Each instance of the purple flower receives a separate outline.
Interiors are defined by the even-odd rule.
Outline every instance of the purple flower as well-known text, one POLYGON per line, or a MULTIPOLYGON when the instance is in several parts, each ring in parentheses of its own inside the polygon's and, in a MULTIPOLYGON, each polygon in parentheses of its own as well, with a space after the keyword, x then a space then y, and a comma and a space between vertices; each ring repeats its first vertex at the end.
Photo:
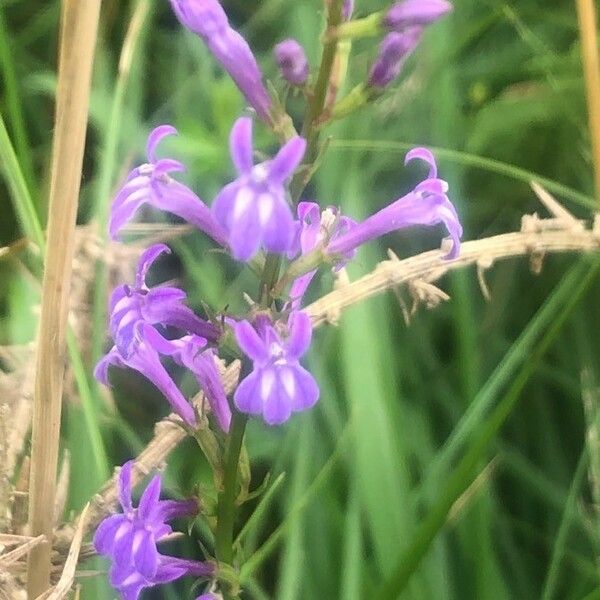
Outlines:
POLYGON ((176 129, 168 125, 163 125, 154 129, 149 136, 147 144, 147 154, 148 162, 132 170, 113 201, 109 226, 110 235, 114 240, 122 228, 130 221, 141 206, 148 204, 157 209, 171 213, 185 220, 206 233, 222 246, 225 241, 225 235, 220 226, 215 221, 208 207, 189 188, 173 179, 168 173, 184 171, 185 167, 178 161, 171 159, 157 159, 155 153, 157 146, 165 136, 177 134, 176 129))
POLYGON ((168 342, 151 326, 141 322, 135 325, 132 349, 128 356, 123 356, 115 345, 98 363, 94 372, 96 379, 109 387, 108 370, 110 366, 116 366, 122 368, 130 368, 137 371, 147 379, 152 382, 165 397, 175 412, 191 427, 195 427, 197 423, 195 412, 164 367, 161 362, 159 354, 155 346, 161 341, 168 342))
POLYGON ((303 86, 306 82, 309 72, 309 67, 306 55, 301 45, 295 39, 287 39, 278 44, 274 48, 274 53, 283 78, 292 85, 297 86, 303 86))
POLYGON ((295 232, 295 224, 288 201, 285 182, 293 173, 303 157, 306 145, 305 140, 297 136, 288 141, 271 160, 255 165, 253 159, 252 128, 252 120, 248 118, 239 118, 233 126, 230 138, 230 149, 233 161, 238 173, 238 178, 223 188, 215 200, 212 207, 215 218, 227 234, 227 240, 233 256, 239 260, 248 261, 255 255, 261 245, 269 252, 284 253, 289 250, 294 240, 295 232))
POLYGON ((342 16, 343 20, 347 21, 351 19, 354 7, 354 0, 344 0, 342 10, 342 16))
POLYGON ((456 210, 446 194, 448 187, 446 182, 437 178, 437 166, 431 152, 424 148, 415 148, 406 155, 405 164, 414 159, 420 159, 426 162, 430 167, 428 178, 416 186, 414 190, 348 230, 331 241, 326 248, 329 254, 343 257, 365 242, 395 230, 420 225, 432 226, 440 223, 444 224, 454 243, 446 258, 456 258, 459 254, 462 229, 456 210))
POLYGON ((134 509, 131 494, 131 477, 134 461, 130 461, 122 466, 118 479, 119 499, 123 513, 115 514, 104 519, 97 528, 93 542, 98 553, 111 559, 112 563, 109 575, 111 585, 118 591, 125 600, 137 600, 142 590, 149 587, 170 582, 186 575, 197 577, 212 577, 215 573, 215 567, 211 563, 182 559, 163 555, 158 552, 157 543, 173 531, 167 522, 175 518, 195 515, 198 509, 196 500, 181 501, 160 500, 161 480, 159 474, 153 478, 141 496, 138 507, 134 509))
POLYGON ((212 54, 234 81, 248 102, 256 111, 259 117, 266 122, 270 122, 271 100, 262 80, 262 74, 255 58, 249 46, 242 36, 230 26, 227 16, 220 4, 217 0, 170 0, 173 9, 180 22, 194 33, 200 36, 212 54))
MULTIPOLYGON (((329 207, 322 211, 319 205, 313 202, 300 202, 298 206, 300 255, 305 255, 319 246, 324 246, 346 232, 355 225, 355 221, 340 214, 337 208, 329 207)), ((317 271, 316 269, 299 277, 294 281, 290 290, 291 305, 293 309, 298 309, 305 293, 317 271)), ((352 250, 334 267, 338 270, 344 264, 353 258, 356 250, 352 250)))
POLYGON ((164 244, 156 244, 147 249, 140 258, 137 268, 135 286, 130 286, 125 284, 117 287, 112 294, 109 305, 110 317, 110 331, 116 346, 123 357, 128 357, 133 350, 135 328, 138 323, 159 324, 175 327, 189 333, 195 334, 214 341, 219 335, 217 327, 200 318, 188 307, 184 303, 186 295, 183 290, 173 287, 147 287, 146 276, 151 266, 162 253, 170 253, 170 249, 164 244))
POLYGON ((392 30, 398 31, 410 26, 426 26, 438 20, 452 10, 452 4, 446 0, 403 0, 394 4, 387 12, 384 18, 383 22, 386 27, 392 30))
POLYGON ((231 412, 224 388, 215 363, 216 355, 212 349, 205 349, 206 342, 204 338, 194 335, 188 336, 175 340, 166 340, 159 335, 151 334, 154 347, 160 354, 170 356, 178 364, 191 371, 204 393, 212 412, 215 416, 220 427, 225 432, 229 431, 231 419, 231 412))
POLYGON ((420 27, 409 27, 401 33, 396 32, 392 32, 386 35, 379 48, 379 52, 375 62, 371 69, 368 80, 368 85, 375 88, 383 88, 390 84, 400 73, 406 60, 417 46, 421 38, 423 29, 420 27))
POLYGON ((240 411, 251 414, 262 414, 265 421, 271 425, 280 424, 288 420, 292 413, 310 408, 318 401, 319 389, 312 375, 299 364, 299 359, 307 350, 310 344, 312 333, 310 318, 304 312, 292 312, 287 322, 287 335, 283 338, 267 316, 257 317, 254 328, 248 321, 237 322, 234 326, 235 335, 240 348, 253 362, 253 371, 239 385, 234 395, 235 404, 240 411))

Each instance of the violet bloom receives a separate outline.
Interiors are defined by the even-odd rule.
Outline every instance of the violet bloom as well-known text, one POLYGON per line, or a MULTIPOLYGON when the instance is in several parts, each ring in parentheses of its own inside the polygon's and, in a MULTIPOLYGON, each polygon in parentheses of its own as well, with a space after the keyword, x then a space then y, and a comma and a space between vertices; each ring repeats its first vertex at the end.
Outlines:
POLYGON ((265 316, 258 317, 254 327, 247 321, 238 322, 234 326, 236 339, 241 349, 253 362, 253 370, 239 385, 234 395, 235 404, 240 411, 251 414, 262 414, 265 422, 271 425, 280 424, 288 420, 292 413, 310 408, 318 401, 319 389, 312 375, 300 365, 299 359, 309 349, 312 333, 312 327, 309 316, 302 312, 293 312, 288 319, 286 336, 282 337, 272 322, 265 316))
POLYGON ((296 86, 302 86, 306 83, 309 72, 309 66, 305 52, 301 45, 295 39, 288 39, 281 42, 274 47, 274 52, 282 77, 290 84, 296 86))
POLYGON ((248 102, 256 111, 258 115, 263 121, 270 122, 271 100, 262 80, 262 74, 255 58, 249 46, 243 37, 230 26, 227 16, 218 0, 170 0, 173 9, 180 22, 187 28, 202 38, 208 49, 234 81, 248 102))
POLYGON ((417 46, 421 38, 423 29, 420 27, 409 27, 401 33, 396 32, 392 32, 386 35, 380 45, 378 55, 370 71, 368 81, 369 86, 375 88, 385 88, 399 75, 406 60, 417 46))
POLYGON ((198 317, 190 308, 185 305, 186 295, 183 290, 173 287, 147 287, 146 276, 151 266, 162 253, 170 253, 170 249, 164 244, 156 244, 147 249, 139 259, 134 286, 124 285, 118 286, 113 292, 109 303, 110 319, 110 331, 116 346, 123 357, 128 357, 133 350, 135 328, 138 323, 159 324, 175 327, 189 333, 198 335, 214 341, 219 336, 217 327, 198 317))
POLYGON ((163 125, 154 129, 149 136, 146 149, 148 161, 130 172, 125 183, 116 196, 112 205, 109 230, 111 236, 114 240, 120 231, 143 205, 147 204, 159 210, 169 212, 185 220, 210 236, 222 246, 225 242, 225 235, 220 226, 215 221, 210 210, 194 192, 184 185, 174 180, 168 173, 184 171, 185 167, 178 161, 171 159, 156 159, 156 148, 163 138, 177 133, 176 129, 168 125, 163 125))
POLYGON ((141 497, 137 508, 134 508, 131 493, 131 476, 134 462, 130 461, 122 466, 118 479, 119 499, 123 513, 115 514, 104 519, 97 528, 93 542, 98 553, 111 559, 112 563, 109 575, 110 584, 119 592, 124 600, 137 600, 143 589, 170 582, 187 575, 195 577, 214 577, 216 568, 210 563, 184 559, 163 555, 158 552, 157 543, 173 531, 167 522, 175 518, 195 515, 198 509, 196 501, 160 500, 161 480, 159 475, 155 476, 147 486, 141 497))
POLYGON ((251 118, 239 118, 233 126, 230 137, 230 152, 239 177, 223 188, 211 206, 216 219, 227 234, 227 242, 235 259, 249 261, 262 245, 268 252, 285 253, 290 249, 295 237, 295 224, 289 204, 285 184, 287 179, 291 177, 304 155, 306 144, 304 139, 297 136, 288 141, 271 160, 255 165, 253 159, 252 122, 251 118))
POLYGON ((426 26, 436 21, 448 13, 452 10, 452 4, 446 0, 403 0, 394 4, 387 12, 384 18, 383 23, 386 27, 392 30, 398 31, 410 26, 426 26))
MULTIPOLYGON (((346 232, 357 223, 353 220, 340 214, 337 208, 329 207, 322 211, 319 205, 313 202, 300 202, 297 209, 299 221, 299 242, 301 255, 305 255, 320 246, 324 246, 346 232)), ((299 308, 301 301, 317 270, 316 269, 297 278, 293 283, 290 290, 291 305, 294 310, 299 308)), ((335 270, 339 269, 354 256, 356 250, 350 250, 341 262, 336 263, 335 270)))
POLYGON ((225 433, 229 431, 231 419, 231 412, 224 388, 215 362, 216 356, 213 350, 206 347, 206 340, 200 336, 192 335, 175 340, 166 340, 156 332, 149 332, 150 340, 154 348, 162 355, 169 356, 178 364, 186 368, 193 374, 204 393, 212 412, 216 418, 219 426, 225 433))
POLYGON ((96 379, 105 385, 110 386, 108 375, 109 366, 134 369, 155 385, 158 390, 162 393, 173 409, 189 427, 195 427, 197 423, 195 412, 190 404, 183 395, 161 362, 159 354, 155 346, 159 337, 166 343, 168 342, 151 326, 139 321, 134 328, 134 335, 132 349, 128 356, 123 356, 115 345, 98 363, 94 372, 96 379))
POLYGON ((392 231, 418 225, 432 226, 440 223, 444 224, 454 244, 446 257, 452 259, 458 256, 460 249, 460 239, 462 235, 462 227, 455 209, 446 194, 448 187, 446 182, 437 178, 437 165, 431 152, 424 148, 415 148, 406 155, 405 164, 414 159, 424 160, 429 166, 428 178, 416 186, 414 190, 368 218, 352 227, 345 233, 332 240, 327 247, 327 252, 331 255, 343 257, 362 244, 392 231))

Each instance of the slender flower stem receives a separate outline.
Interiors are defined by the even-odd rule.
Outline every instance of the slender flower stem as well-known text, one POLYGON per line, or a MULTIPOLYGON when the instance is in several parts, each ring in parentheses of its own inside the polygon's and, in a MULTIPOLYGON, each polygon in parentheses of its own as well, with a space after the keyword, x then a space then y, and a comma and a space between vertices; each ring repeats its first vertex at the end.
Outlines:
MULTIPOLYGON (((338 44, 337 37, 328 34, 335 31, 342 21, 342 14, 343 0, 330 0, 328 11, 326 37, 318 74, 312 98, 308 105, 305 119, 302 130, 302 134, 308 141, 307 151, 305 155, 305 163, 310 165, 317 158, 319 145, 319 132, 318 123, 324 110, 332 72, 335 60, 338 44)), ((291 195, 295 202, 308 182, 305 171, 299 171, 292 182, 291 187, 291 195)))
POLYGON ((277 254, 268 254, 265 263, 260 283, 259 300, 260 305, 264 308, 268 308, 271 302, 273 296, 272 291, 279 277, 281 261, 281 256, 277 254))
POLYGON ((35 599, 49 588, 51 551, 54 522, 52 507, 55 497, 66 340, 67 321, 77 209, 87 121, 92 68, 100 8, 100 0, 64 0, 62 8, 61 35, 56 111, 56 125, 53 145, 47 241, 39 334, 37 349, 32 441, 29 510, 29 525, 32 536, 45 535, 49 543, 38 546, 30 553, 27 576, 28 596, 35 599))
POLYGON ((576 0, 582 46, 582 55, 588 107, 589 123, 592 145, 594 175, 596 198, 600 205, 600 62, 598 54, 598 44, 596 22, 596 14, 593 0, 576 0))
MULTIPOLYGON (((217 517, 218 521, 216 539, 216 549, 217 559, 225 564, 232 565, 234 557, 233 534, 235 515, 235 503, 237 492, 239 462, 248 415, 234 411, 225 457, 223 488, 218 497, 217 517)), ((224 600, 228 600, 228 591, 225 591, 224 600)))

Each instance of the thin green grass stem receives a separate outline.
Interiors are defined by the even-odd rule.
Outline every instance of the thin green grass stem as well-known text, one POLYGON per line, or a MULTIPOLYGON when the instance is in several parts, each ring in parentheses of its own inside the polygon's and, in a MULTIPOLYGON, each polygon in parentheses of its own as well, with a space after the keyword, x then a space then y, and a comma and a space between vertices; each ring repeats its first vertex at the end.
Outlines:
POLYGON ((584 448, 577 465, 569 491, 568 497, 565 504, 560 524, 553 547, 551 559, 541 595, 541 600, 548 600, 558 597, 556 590, 562 562, 565 556, 565 552, 567 544, 567 539, 572 522, 577 518, 578 512, 577 502, 580 497, 581 488, 586 476, 589 457, 586 447, 584 448))
MULTIPOLYGON (((564 199, 569 200, 588 209, 596 209, 596 203, 594 198, 555 181, 532 172, 501 161, 447 148, 428 146, 439 158, 446 159, 462 165, 475 167, 486 171, 506 176, 528 184, 532 181, 537 182, 549 191, 564 199)), ((331 141, 329 148, 343 150, 370 151, 403 153, 413 148, 416 144, 406 142, 382 140, 346 140, 340 139, 331 141)))
POLYGON ((600 262, 596 261, 588 271, 587 275, 579 280, 575 287, 571 288, 571 293, 561 312, 551 324, 546 333, 513 381, 507 393, 498 404, 449 478, 447 483, 418 529, 412 541, 398 559, 396 567, 392 575, 373 596, 374 600, 389 600, 399 597, 430 547, 436 536, 445 524, 450 509, 477 476, 477 468, 491 442, 514 409, 528 380, 570 316, 585 292, 596 277, 600 266, 600 262))

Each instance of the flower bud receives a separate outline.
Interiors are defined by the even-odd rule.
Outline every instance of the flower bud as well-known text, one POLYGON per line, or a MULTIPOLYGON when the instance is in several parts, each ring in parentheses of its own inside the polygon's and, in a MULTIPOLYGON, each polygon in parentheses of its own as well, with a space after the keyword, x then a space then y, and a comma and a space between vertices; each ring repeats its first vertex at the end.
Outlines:
POLYGON ((368 86, 375 88, 383 88, 390 84, 399 74, 403 66, 405 61, 419 43, 423 31, 421 27, 411 27, 401 33, 395 32, 389 33, 383 40, 380 46, 377 58, 371 69, 368 80, 368 86))
POLYGON ((403 0, 394 4, 387 12, 383 20, 384 26, 391 30, 398 31, 414 26, 426 26, 438 20, 452 10, 452 5, 446 0, 403 0))
POLYGON ((274 51, 275 57, 282 76, 290 85, 301 86, 305 84, 309 73, 309 67, 305 52, 301 45, 295 39, 287 39, 275 46, 274 51))

